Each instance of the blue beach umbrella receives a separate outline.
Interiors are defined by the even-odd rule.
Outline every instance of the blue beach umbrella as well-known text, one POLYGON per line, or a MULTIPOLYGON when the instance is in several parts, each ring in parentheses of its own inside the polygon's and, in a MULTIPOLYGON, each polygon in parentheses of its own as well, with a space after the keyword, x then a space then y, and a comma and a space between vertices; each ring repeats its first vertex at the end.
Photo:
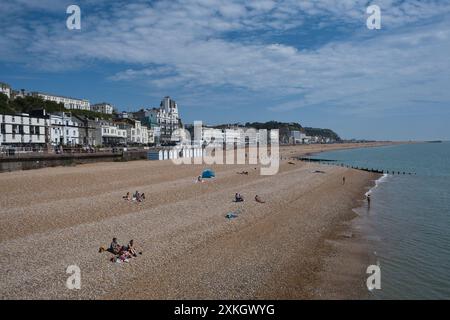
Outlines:
POLYGON ((202 173, 202 178, 211 178, 215 177, 215 172, 213 170, 209 169, 205 169, 202 173))

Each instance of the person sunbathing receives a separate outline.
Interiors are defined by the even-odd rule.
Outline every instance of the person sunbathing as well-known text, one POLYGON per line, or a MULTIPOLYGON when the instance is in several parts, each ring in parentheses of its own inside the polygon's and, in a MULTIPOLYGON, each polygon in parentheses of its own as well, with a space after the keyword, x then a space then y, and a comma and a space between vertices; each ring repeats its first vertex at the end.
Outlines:
POLYGON ((131 197, 130 192, 126 192, 128 193, 124 196, 123 195, 123 199, 124 199, 128 201, 132 200, 131 199, 131 197))
POLYGON ((261 203, 265 203, 265 201, 263 201, 257 194, 255 197, 255 201, 261 203))

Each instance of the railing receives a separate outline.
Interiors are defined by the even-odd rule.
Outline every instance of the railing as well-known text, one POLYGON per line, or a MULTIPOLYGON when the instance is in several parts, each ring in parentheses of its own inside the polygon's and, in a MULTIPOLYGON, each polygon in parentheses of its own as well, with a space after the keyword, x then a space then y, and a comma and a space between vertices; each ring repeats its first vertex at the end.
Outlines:
POLYGON ((69 147, 57 148, 55 149, 51 148, 50 150, 44 147, 18 147, 6 146, 2 145, 4 146, 0 146, 0 159, 13 159, 11 158, 19 159, 32 158, 35 156, 40 156, 47 155, 51 157, 53 156, 66 155, 73 155, 75 156, 84 154, 109 155, 121 155, 126 151, 128 153, 146 152, 151 148, 139 147, 129 147, 125 149, 122 147, 102 147, 98 148, 90 147, 69 147))
POLYGON ((46 152, 47 151, 45 148, 29 147, 15 147, 1 146, 0 149, 0 158, 11 157, 20 157, 21 155, 36 154, 41 154, 46 152))

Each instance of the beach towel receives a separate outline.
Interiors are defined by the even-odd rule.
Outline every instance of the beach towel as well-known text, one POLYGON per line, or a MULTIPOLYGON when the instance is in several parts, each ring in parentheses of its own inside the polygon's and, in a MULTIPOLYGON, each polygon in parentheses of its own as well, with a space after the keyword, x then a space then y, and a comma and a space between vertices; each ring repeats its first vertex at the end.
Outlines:
POLYGON ((237 214, 233 212, 228 212, 230 213, 227 213, 225 217, 230 220, 234 218, 237 218, 238 216, 237 214))

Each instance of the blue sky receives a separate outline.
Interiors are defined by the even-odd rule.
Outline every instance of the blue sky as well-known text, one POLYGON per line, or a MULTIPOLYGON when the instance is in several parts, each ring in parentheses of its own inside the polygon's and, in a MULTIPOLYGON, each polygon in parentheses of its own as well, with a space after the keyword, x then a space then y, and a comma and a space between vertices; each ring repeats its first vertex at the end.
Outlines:
POLYGON ((0 81, 9 83, 13 88, 47 92, 88 99, 93 103, 107 101, 124 111, 157 106, 163 96, 170 95, 178 102, 184 123, 200 120, 210 124, 230 122, 263 121, 271 120, 300 122, 304 126, 325 127, 333 129, 345 138, 408 140, 450 139, 450 1, 421 0, 400 1, 394 0, 365 1, 355 0, 278 0, 241 1, 223 0, 120 1, 96 0, 65 1, 51 0, 13 0, 0 4, 0 81), (382 15, 382 30, 369 30, 366 26, 366 9, 371 3, 380 6, 382 15), (67 30, 66 25, 66 9, 72 3, 81 7, 81 30, 67 30))

